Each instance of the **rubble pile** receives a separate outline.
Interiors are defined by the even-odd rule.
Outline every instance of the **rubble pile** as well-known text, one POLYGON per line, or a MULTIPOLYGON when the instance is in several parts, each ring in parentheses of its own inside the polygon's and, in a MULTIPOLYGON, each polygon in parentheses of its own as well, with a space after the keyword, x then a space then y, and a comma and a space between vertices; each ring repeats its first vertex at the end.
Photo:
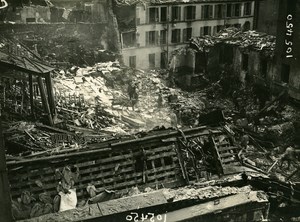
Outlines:
POLYGON ((262 51, 262 49, 267 56, 273 57, 274 55, 276 37, 262 33, 252 30, 247 31, 243 32, 239 29, 234 27, 230 27, 222 30, 214 36, 209 36, 193 37, 191 40, 191 45, 195 47, 198 51, 209 51, 209 48, 221 42, 232 45, 237 45, 241 48, 250 48, 254 50, 262 51))

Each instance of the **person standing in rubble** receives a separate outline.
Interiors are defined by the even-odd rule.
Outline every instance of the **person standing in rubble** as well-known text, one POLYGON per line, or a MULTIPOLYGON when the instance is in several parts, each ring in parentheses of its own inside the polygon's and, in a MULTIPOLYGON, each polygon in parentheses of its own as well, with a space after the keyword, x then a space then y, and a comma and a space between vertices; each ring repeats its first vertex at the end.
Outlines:
POLYGON ((135 106, 138 100, 137 85, 137 83, 129 83, 128 86, 127 90, 129 97, 130 102, 132 106, 133 111, 134 110, 134 106, 135 106))
POLYGON ((177 116, 173 111, 173 114, 172 112, 170 117, 171 121, 171 127, 176 128, 177 128, 178 125, 178 121, 177 116))

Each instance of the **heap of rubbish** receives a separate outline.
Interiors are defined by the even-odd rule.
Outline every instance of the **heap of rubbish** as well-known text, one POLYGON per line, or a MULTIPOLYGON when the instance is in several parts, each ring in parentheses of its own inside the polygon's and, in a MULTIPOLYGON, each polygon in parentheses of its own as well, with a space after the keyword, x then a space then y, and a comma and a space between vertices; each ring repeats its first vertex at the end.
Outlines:
POLYGON ((252 30, 247 31, 243 32, 239 29, 234 27, 230 27, 220 31, 216 35, 212 36, 207 36, 209 35, 198 37, 193 37, 190 42, 191 47, 197 50, 202 51, 209 51, 210 48, 220 43, 224 43, 229 45, 233 45, 237 46, 242 49, 249 49, 257 51, 261 51, 270 57, 274 56, 276 37, 262 33, 252 30))

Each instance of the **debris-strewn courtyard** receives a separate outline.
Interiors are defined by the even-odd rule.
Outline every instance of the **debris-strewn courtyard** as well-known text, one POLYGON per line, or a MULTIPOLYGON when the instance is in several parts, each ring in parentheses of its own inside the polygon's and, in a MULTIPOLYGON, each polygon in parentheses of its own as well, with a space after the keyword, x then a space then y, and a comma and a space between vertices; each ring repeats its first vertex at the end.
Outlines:
MULTIPOLYGON (((0 202, 7 221, 187 221, 300 221, 299 207, 300 195, 300 143, 299 70, 296 61, 299 49, 282 49, 281 22, 286 16, 278 12, 271 14, 278 23, 271 24, 265 29, 263 10, 270 1, 265 0, 260 3, 253 1, 156 1, 109 0, 77 1, 21 1, 11 2, 2 0, 0 7, 0 173, 0 202)), ((286 19, 294 24, 294 31, 299 34, 299 21, 289 13, 286 19)), ((281 2, 272 7, 282 8, 283 12, 290 12, 288 6, 281 2)), ((293 7, 298 10, 298 2, 293 7)))

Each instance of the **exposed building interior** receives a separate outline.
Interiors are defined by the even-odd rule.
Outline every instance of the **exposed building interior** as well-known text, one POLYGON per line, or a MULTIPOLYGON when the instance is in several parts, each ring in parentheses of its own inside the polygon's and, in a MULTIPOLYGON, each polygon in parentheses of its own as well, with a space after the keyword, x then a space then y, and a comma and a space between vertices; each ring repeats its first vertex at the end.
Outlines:
POLYGON ((300 0, 294 0, 0 0, 0 217, 3 222, 82 221, 151 221, 174 222, 178 221, 257 222, 300 221, 300 74, 300 0))

